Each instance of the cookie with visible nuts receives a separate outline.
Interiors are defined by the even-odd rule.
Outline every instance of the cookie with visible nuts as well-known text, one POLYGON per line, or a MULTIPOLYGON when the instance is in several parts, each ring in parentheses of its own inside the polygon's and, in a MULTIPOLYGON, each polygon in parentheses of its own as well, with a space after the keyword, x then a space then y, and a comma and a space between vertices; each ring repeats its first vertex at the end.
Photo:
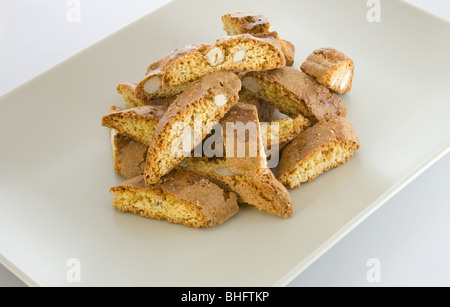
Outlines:
POLYGON ((264 37, 271 36, 277 39, 279 42, 286 59, 286 66, 292 66, 294 62, 295 48, 291 42, 280 38, 277 32, 270 32, 270 27, 271 25, 268 19, 264 16, 258 13, 252 12, 237 12, 237 13, 222 15, 223 28, 229 36, 230 35, 251 34, 258 37, 264 37))
POLYGON ((236 12, 238 13, 227 14, 222 16, 223 26, 223 30, 226 31, 227 35, 237 35, 247 33, 255 35, 256 34, 266 33, 270 31, 270 23, 268 19, 264 16, 258 13, 254 12, 236 12))
POLYGON ((128 180, 119 185, 111 188, 110 192, 116 196, 112 205, 122 212, 131 212, 143 216, 160 220, 163 219, 169 222, 182 224, 189 227, 199 228, 202 227, 210 228, 223 223, 238 212, 239 208, 237 202, 237 198, 235 194, 224 190, 206 178, 197 174, 190 172, 178 170, 174 170, 156 183, 151 185, 147 185, 142 175, 128 180))
POLYGON ((289 188, 295 188, 300 186, 304 182, 310 181, 329 169, 334 168, 341 165, 351 158, 354 152, 360 148, 360 143, 353 126, 345 119, 341 117, 336 117, 328 120, 324 120, 307 129, 285 147, 282 153, 277 176, 279 181, 289 188))
POLYGON ((345 117, 348 112, 338 96, 332 93, 324 86, 320 84, 315 80, 301 71, 291 67, 284 67, 267 71, 246 73, 241 76, 243 87, 249 90, 258 97, 263 99, 272 105, 281 112, 292 117, 301 114, 313 123, 337 116, 345 117))
POLYGON ((135 91, 138 84, 126 82, 124 83, 120 83, 116 88, 117 92, 121 95, 123 99, 125 104, 125 108, 127 109, 149 105, 155 105, 155 106, 159 105, 168 107, 176 98, 176 96, 174 96, 163 98, 157 98, 149 100, 143 100, 137 97, 135 91))
POLYGON ((301 70, 315 79, 321 84, 334 91, 340 94, 348 93, 352 87, 352 83, 354 72, 354 61, 340 51, 332 48, 321 48, 313 51, 301 65, 301 70))
POLYGON ((203 76, 216 71, 234 71, 236 72, 273 69, 274 68, 286 66, 286 61, 279 42, 277 39, 271 36, 263 37, 256 37, 249 34, 236 35, 238 36, 227 37, 217 40, 214 45, 202 44, 197 44, 189 45, 174 51, 149 67, 146 76, 136 87, 136 96, 140 99, 145 101, 150 100, 156 97, 169 97, 179 94, 187 89, 191 83, 203 76))
POLYGON ((214 125, 219 122, 233 105, 238 101, 241 84, 240 80, 235 73, 226 71, 219 71, 207 75, 201 78, 179 96, 169 107, 160 120, 151 142, 149 148, 146 160, 145 177, 146 184, 151 184, 157 182, 161 177, 169 172, 185 157, 191 153, 192 149, 202 141, 211 131, 214 125))

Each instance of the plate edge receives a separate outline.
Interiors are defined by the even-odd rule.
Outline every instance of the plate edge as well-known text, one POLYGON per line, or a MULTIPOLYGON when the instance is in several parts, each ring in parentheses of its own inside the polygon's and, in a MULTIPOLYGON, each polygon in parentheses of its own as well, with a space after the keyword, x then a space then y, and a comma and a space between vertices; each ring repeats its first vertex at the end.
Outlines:
POLYGON ((450 152, 450 142, 447 142, 427 158, 417 167, 402 178, 361 212, 350 220, 349 222, 336 232, 333 236, 326 240, 323 244, 287 273, 282 276, 279 280, 274 283, 273 287, 285 287, 317 260, 372 214, 410 183, 413 181, 434 164, 444 156, 450 152))

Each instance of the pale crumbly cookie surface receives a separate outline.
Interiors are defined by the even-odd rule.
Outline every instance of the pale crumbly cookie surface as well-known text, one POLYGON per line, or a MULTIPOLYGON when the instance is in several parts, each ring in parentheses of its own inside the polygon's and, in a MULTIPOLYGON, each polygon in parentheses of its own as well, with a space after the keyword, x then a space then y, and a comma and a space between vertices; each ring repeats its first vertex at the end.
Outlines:
POLYGON ((149 106, 151 105, 123 110, 115 106, 115 110, 102 118, 102 125, 111 129, 115 129, 122 135, 130 137, 144 144, 149 145, 160 120, 167 109, 167 106, 162 105, 149 106))
POLYGON ((203 76, 216 71, 247 71, 271 69, 286 66, 286 61, 279 42, 277 39, 271 36, 263 37, 256 37, 249 34, 240 35, 227 37, 217 40, 214 45, 202 44, 196 44, 185 46, 174 51, 149 67, 146 75, 136 87, 136 96, 140 99, 145 101, 158 97, 167 97, 179 94, 187 89, 194 81, 203 76))
POLYGON ((284 218, 289 218, 293 215, 292 199, 288 191, 275 177, 271 171, 262 176, 250 175, 241 175, 233 173, 226 165, 225 159, 189 158, 185 158, 178 167, 207 177, 218 185, 227 190, 236 193, 239 203, 246 203, 254 206, 261 210, 278 215, 284 218))
POLYGON ((225 148, 225 158, 228 168, 233 172, 239 174, 244 174, 261 175, 268 170, 265 152, 260 133, 260 128, 256 106, 238 102, 229 111, 220 122, 222 126, 223 136, 223 141, 225 148))
POLYGON ((139 176, 126 181, 119 185, 111 188, 110 192, 116 196, 112 205, 122 212, 132 212, 150 218, 163 219, 173 223, 177 223, 196 228, 204 227, 209 228, 221 224, 238 212, 239 208, 237 202, 236 194, 224 190, 206 178, 191 172, 178 170, 174 170, 156 183, 152 185, 146 185, 143 176, 139 176))
POLYGON ((234 72, 222 71, 209 74, 203 77, 196 82, 178 97, 169 107, 162 117, 159 122, 153 138, 150 144, 146 161, 145 177, 145 181, 150 184, 157 182, 159 178, 166 174, 178 164, 185 157, 191 153, 192 149, 202 141, 211 131, 214 125, 220 121, 234 104, 238 101, 241 84, 240 80, 234 72))
POLYGON ((267 71, 257 72, 249 72, 241 75, 243 87, 249 90, 254 94, 271 104, 282 113, 291 116, 301 114, 310 120, 314 123, 319 121, 337 116, 346 117, 347 111, 340 98, 336 95, 332 93, 324 86, 320 84, 315 80, 301 71, 291 67, 284 67, 267 71))
POLYGON ((291 141, 311 125, 310 121, 304 117, 300 114, 297 115, 292 117, 284 117, 273 121, 261 123, 261 131, 262 139, 265 144, 266 148, 270 149, 272 146, 278 145, 280 151, 291 141))
POLYGON ((341 117, 336 117, 331 119, 322 121, 309 128, 302 133, 284 148, 279 165, 277 177, 279 181, 289 188, 299 187, 301 183, 310 181, 329 169, 336 167, 346 162, 360 146, 359 140, 353 126, 345 119, 341 117))
POLYGON ((333 48, 321 48, 313 51, 301 65, 301 70, 317 80, 321 84, 334 91, 340 94, 346 93, 350 91, 352 87, 352 83, 354 72, 354 61, 340 51, 333 48))

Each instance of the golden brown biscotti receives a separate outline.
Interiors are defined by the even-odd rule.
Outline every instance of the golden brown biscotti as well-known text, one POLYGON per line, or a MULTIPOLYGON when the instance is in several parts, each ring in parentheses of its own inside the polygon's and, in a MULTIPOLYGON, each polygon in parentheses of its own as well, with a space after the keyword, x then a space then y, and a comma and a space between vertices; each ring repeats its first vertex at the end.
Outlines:
POLYGON ((168 107, 176 98, 176 96, 174 96, 163 98, 157 98, 150 100, 143 100, 137 97, 135 91, 138 84, 126 82, 124 83, 120 83, 116 88, 117 92, 121 95, 124 101, 126 109, 134 108, 143 106, 148 105, 153 105, 157 106, 159 105, 168 107))
POLYGON ((260 128, 257 109, 254 105, 247 104, 238 102, 233 106, 220 122, 222 126, 223 136, 223 141, 225 148, 225 158, 227 166, 231 171, 237 174, 242 174, 261 175, 268 170, 265 152, 260 133, 260 128))
POLYGON ((241 34, 243 35, 230 36, 217 40, 214 45, 202 44, 196 44, 185 46, 174 51, 149 67, 146 75, 136 87, 136 94, 139 99, 148 100, 158 97, 166 97, 176 95, 186 90, 188 86, 199 78, 210 73, 217 71, 254 71, 270 69, 286 66, 286 61, 280 45, 277 39, 271 36, 263 37, 256 37, 249 34, 241 34))
POLYGON ((179 164, 178 168, 184 169, 207 177, 212 181, 226 190, 236 193, 239 203, 246 203, 254 206, 261 210, 278 215, 284 218, 289 218, 293 215, 292 199, 288 191, 275 177, 271 171, 262 176, 248 175, 241 175, 233 173, 226 165, 225 159, 190 158, 186 158, 179 164))
POLYGON ((353 126, 345 119, 341 117, 336 117, 328 120, 324 120, 307 129, 285 147, 280 160, 277 177, 279 181, 289 188, 299 187, 301 183, 310 181, 329 169, 336 167, 346 162, 360 146, 359 140, 353 126))
POLYGON ((242 75, 242 85, 256 95, 271 104, 282 113, 291 116, 301 114, 313 123, 337 116, 346 117, 347 111, 342 102, 337 95, 333 94, 324 86, 320 84, 315 80, 301 71, 291 67, 280 68, 261 72, 249 72, 242 75))
POLYGON ((110 192, 116 196, 112 205, 122 212, 132 212, 148 218, 163 219, 173 223, 177 223, 196 228, 204 227, 209 228, 221 224, 237 213, 239 209, 235 193, 225 191, 221 188, 206 178, 190 172, 175 170, 153 185, 146 185, 143 176, 139 176, 126 181, 119 185, 111 188, 110 192))
POLYGON ((284 117, 270 122, 266 122, 260 123, 262 139, 265 145, 268 149, 278 144, 279 150, 282 150, 287 144, 301 133, 311 125, 309 120, 304 117, 300 114, 293 117, 284 117))
POLYGON ((150 144, 146 161, 145 180, 147 184, 156 183, 160 178, 171 170, 188 155, 190 154, 193 148, 197 145, 210 133, 212 129, 238 100, 241 87, 241 82, 235 73, 226 71, 219 71, 207 75, 201 78, 179 96, 169 107, 162 117, 159 122, 153 138, 150 144))
POLYGON ((137 141, 129 137, 119 134, 117 130, 113 129, 110 130, 111 136, 111 143, 113 155, 114 167, 115 172, 121 175, 126 179, 129 179, 143 174, 145 167, 145 161, 148 149, 148 146, 137 141))
POLYGON ((115 106, 116 111, 111 112, 102 118, 102 125, 111 129, 115 129, 122 135, 130 137, 137 141, 146 145, 150 144, 151 140, 161 118, 167 109, 167 107, 162 105, 156 106, 151 106, 150 105, 123 110, 115 106))
POLYGON ((229 36, 230 35, 251 34, 258 37, 264 37, 271 36, 276 38, 279 42, 282 50, 285 55, 286 63, 287 66, 292 66, 294 62, 295 46, 290 42, 280 38, 277 32, 270 32, 270 23, 266 17, 258 13, 252 12, 237 12, 237 13, 222 15, 223 28, 229 36))
POLYGON ((246 33, 254 35, 264 33, 269 33, 271 24, 268 19, 264 16, 258 13, 254 12, 239 12, 235 13, 227 14, 222 16, 223 25, 223 29, 228 35, 232 36, 246 33))
POLYGON ((262 99, 257 97, 252 93, 244 88, 242 88, 239 94, 239 102, 244 103, 250 104, 256 106, 258 113, 258 117, 260 122, 264 122, 270 119, 273 115, 275 111, 275 109, 273 106, 262 99))
POLYGON ((340 94, 346 93, 350 91, 352 87, 352 83, 354 72, 354 61, 340 51, 332 48, 319 48, 321 49, 314 50, 301 65, 301 70, 316 80, 321 84, 334 91, 340 94))

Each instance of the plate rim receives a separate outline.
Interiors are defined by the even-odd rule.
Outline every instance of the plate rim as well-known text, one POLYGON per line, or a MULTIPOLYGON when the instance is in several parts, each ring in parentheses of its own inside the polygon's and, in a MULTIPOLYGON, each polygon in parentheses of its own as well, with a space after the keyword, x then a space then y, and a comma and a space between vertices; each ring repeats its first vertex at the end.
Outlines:
POLYGON ((274 286, 279 287, 284 287, 286 286, 297 277, 319 258, 339 242, 348 234, 392 198, 444 156, 450 152, 450 142, 449 141, 429 156, 422 162, 396 183, 392 185, 389 189, 353 218, 329 238, 313 252, 300 262, 286 274, 275 283, 274 286))
MULTIPOLYGON (((276 287, 285 287, 319 258, 329 250, 366 219, 385 204, 390 199, 444 156, 450 152, 450 142, 447 142, 426 158, 405 176, 394 184, 374 201, 342 227, 315 250, 272 285, 276 287)), ((177 2, 177 0, 168 0, 167 2, 160 5, 146 14, 133 20, 124 26, 112 32, 93 43, 83 48, 17 86, 0 95, 0 101, 21 90, 29 84, 64 65, 74 57, 78 56, 86 52, 114 36, 118 33, 125 30, 129 27, 153 14, 169 4, 177 2)), ((27 274, 11 260, 12 259, 0 251, 0 263, 27 285, 30 286, 40 286, 42 285, 27 274)), ((403 0, 397 0, 397 2, 408 5, 426 15, 430 18, 435 18, 450 24, 449 21, 441 17, 403 0)))

